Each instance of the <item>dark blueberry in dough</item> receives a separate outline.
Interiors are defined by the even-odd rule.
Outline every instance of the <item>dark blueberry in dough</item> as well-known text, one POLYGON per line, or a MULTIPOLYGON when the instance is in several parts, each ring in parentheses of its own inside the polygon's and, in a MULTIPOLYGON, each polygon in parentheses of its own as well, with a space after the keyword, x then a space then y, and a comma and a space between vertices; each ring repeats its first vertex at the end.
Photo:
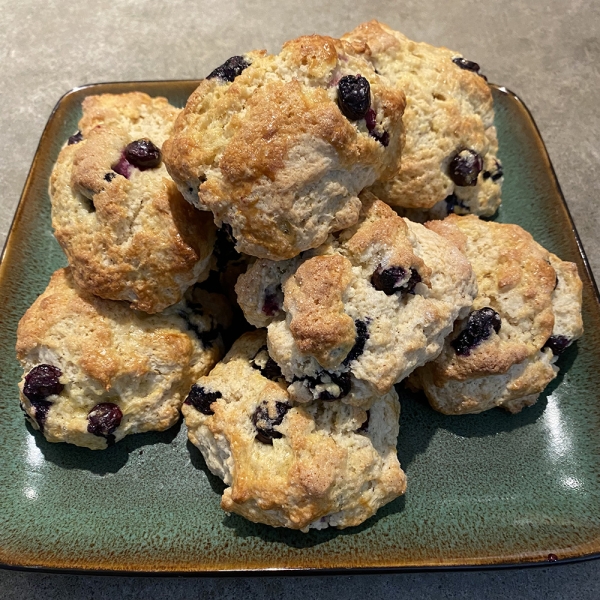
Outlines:
POLYGON ((478 176, 483 167, 483 161, 479 154, 470 149, 463 149, 458 152, 451 161, 449 165, 449 176, 456 185, 461 186, 472 186, 476 185, 478 176))
POLYGON ((214 392, 208 391, 204 388, 195 384, 194 384, 184 402, 186 405, 191 405, 200 412, 206 415, 213 415, 214 411, 210 407, 212 403, 222 397, 222 393, 218 391, 214 392))
POLYGON ((370 411, 366 410, 366 419, 362 424, 356 431, 358 433, 365 433, 369 430, 368 429, 370 418, 370 411))
POLYGON ((124 156, 129 163, 141 170, 145 170, 158 167, 161 161, 161 150, 148 139, 144 138, 132 142, 125 147, 124 156))
POLYGON ((371 137, 372 137, 378 141, 382 146, 386 147, 389 145, 390 137, 388 132, 384 131, 380 133, 376 131, 372 131, 373 132, 370 132, 371 137))
POLYGON ((37 423, 41 432, 43 432, 47 416, 49 410, 52 405, 52 403, 46 400, 40 400, 36 400, 30 401, 32 406, 35 410, 35 420, 37 423))
POLYGON ((411 273, 410 277, 408 281, 405 285, 405 289, 407 293, 414 295, 415 293, 415 288, 417 284, 422 282, 422 278, 416 269, 410 269, 411 273))
POLYGON ((338 84, 338 104, 342 113, 350 120, 358 120, 365 117, 370 106, 370 85, 367 79, 359 75, 356 76, 348 75, 341 78, 338 84))
POLYGON ((115 403, 98 403, 88 414, 88 425, 87 429, 89 433, 101 437, 105 437, 110 445, 114 442, 115 438, 112 434, 120 424, 123 416, 121 409, 115 403))
POLYGON ((350 373, 346 372, 338 374, 325 372, 319 376, 317 385, 320 385, 322 389, 320 391, 317 398, 320 400, 327 401, 338 400, 348 395, 351 390, 351 378, 350 373))
POLYGON ((57 367, 47 364, 42 364, 33 368, 25 377, 25 383, 23 389, 23 393, 32 403, 37 401, 44 400, 49 396, 61 394, 65 386, 58 380, 62 375, 62 371, 57 367))
POLYGON ((68 138, 68 145, 71 145, 76 144, 82 141, 83 140, 83 136, 81 132, 82 131, 77 131, 76 133, 68 138))
POLYGON ((133 167, 133 165, 128 161, 123 154, 117 163, 111 167, 114 172, 128 179, 130 177, 133 167))
POLYGON ((371 283, 378 291, 382 291, 389 296, 399 291, 414 294, 414 290, 417 283, 421 282, 421 275, 414 269, 409 269, 410 274, 407 278, 407 272, 403 267, 395 266, 384 269, 380 264, 371 277, 371 283))
POLYGON ((108 182, 110 182, 115 178, 117 174, 114 172, 109 172, 104 175, 104 180, 108 182))
POLYGON ((552 335, 546 342, 543 347, 546 348, 550 348, 553 354, 557 356, 563 353, 569 345, 571 341, 567 337, 560 335, 552 335))
POLYGON ((283 300, 283 295, 281 285, 277 285, 274 289, 268 288, 265 292, 265 299, 263 304, 262 311, 265 315, 272 317, 277 315, 280 311, 283 300))
POLYGON ((242 56, 233 56, 220 66, 213 70, 205 79, 209 79, 218 78, 225 81, 233 82, 235 78, 243 72, 251 64, 242 56))
POLYGON ((394 266, 384 269, 382 265, 380 264, 371 277, 371 283, 376 290, 382 291, 389 296, 400 290, 403 285, 407 282, 407 271, 402 267, 398 266, 394 266))
POLYGON ((388 132, 384 130, 380 131, 379 132, 377 128, 376 115, 375 111, 371 108, 369 108, 365 116, 366 125, 370 135, 379 142, 386 148, 389 144, 389 139, 390 137, 388 132))
POLYGON ((254 357, 250 362, 251 366, 261 372, 262 376, 270 380, 275 381, 283 378, 279 365, 269 356, 266 344, 259 349, 254 357))
POLYGON ((496 181, 503 177, 503 169, 501 163, 497 160, 495 160, 495 164, 496 168, 493 172, 487 170, 483 172, 482 176, 485 181, 491 177, 492 181, 496 181))
POLYGON ((343 365, 347 366, 363 354, 366 343, 369 338, 368 324, 369 320, 368 319, 364 321, 360 320, 355 321, 356 334, 355 343, 343 362, 343 365))
POLYGON ((264 400, 256 409, 252 416, 252 422, 257 432, 256 439, 262 443, 272 445, 274 438, 283 438, 282 434, 273 428, 281 424, 285 416, 292 406, 285 402, 268 403, 264 400))
POLYGON ((465 70, 466 70, 478 73, 480 70, 479 64, 468 60, 461 57, 456 57, 451 60, 456 64, 456 65, 465 70))
POLYGON ((480 72, 480 68, 479 64, 468 60, 461 57, 456 57, 452 59, 452 62, 461 68, 475 73, 487 81, 487 77, 480 72))
POLYGON ((468 356, 473 348, 490 337, 493 329, 497 334, 500 330, 501 324, 501 318, 499 314, 490 307, 485 307, 479 310, 472 311, 469 315, 465 329, 450 343, 458 355, 468 356))
POLYGON ((454 194, 451 194, 445 198, 445 201, 447 209, 447 213, 450 214, 454 213, 457 206, 462 208, 468 210, 468 207, 462 203, 458 197, 454 194))

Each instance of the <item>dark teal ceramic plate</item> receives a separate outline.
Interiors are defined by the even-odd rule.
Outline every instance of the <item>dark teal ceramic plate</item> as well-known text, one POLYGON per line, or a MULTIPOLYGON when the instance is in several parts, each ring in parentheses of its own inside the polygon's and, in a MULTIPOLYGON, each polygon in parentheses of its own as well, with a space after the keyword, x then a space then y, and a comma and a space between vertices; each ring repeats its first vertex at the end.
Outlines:
POLYGON ((65 264, 65 258, 52 235, 47 184, 53 162, 66 138, 77 129, 81 100, 91 94, 139 90, 165 97, 182 106, 196 82, 172 82, 98 84, 72 91, 60 100, 43 134, 0 265, 0 392, 0 562, 7 566, 78 570, 179 573, 284 570, 410 568, 511 564, 570 559, 600 552, 600 361, 600 315, 597 292, 538 131, 524 105, 506 89, 494 88, 500 151, 505 170, 504 199, 498 220, 521 224, 546 248, 578 264, 584 283, 584 337, 560 358, 561 373, 535 406, 513 417, 499 410, 473 416, 447 417, 433 412, 427 404, 399 389, 403 406, 398 453, 409 482, 406 495, 387 506, 360 527, 342 531, 314 531, 306 534, 249 523, 240 517, 223 513, 219 505, 223 484, 209 473, 199 452, 187 442, 184 428, 177 427, 165 433, 133 436, 102 452, 48 442, 25 424, 18 403, 17 383, 21 371, 13 355, 17 321, 46 285, 52 272, 65 264))

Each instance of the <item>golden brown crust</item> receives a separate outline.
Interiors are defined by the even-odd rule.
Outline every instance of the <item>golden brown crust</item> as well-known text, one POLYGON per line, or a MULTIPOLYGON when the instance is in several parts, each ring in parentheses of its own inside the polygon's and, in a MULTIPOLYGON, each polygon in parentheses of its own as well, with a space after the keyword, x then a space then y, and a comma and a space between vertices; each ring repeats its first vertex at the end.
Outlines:
POLYGON ((466 315, 476 293, 475 279, 470 264, 462 253, 442 237, 420 225, 401 218, 388 206, 369 194, 362 194, 363 208, 360 223, 330 238, 327 243, 312 252, 288 261, 257 260, 238 280, 236 287, 239 302, 249 322, 257 326, 268 326, 269 351, 290 383, 288 390, 296 402, 308 402, 326 396, 358 406, 375 394, 383 394, 417 367, 438 354, 457 317, 466 315), (383 282, 392 277, 393 289, 383 282))
POLYGON ((388 85, 357 53, 351 44, 321 36, 308 36, 287 42, 278 56, 268 56, 258 51, 245 56, 251 64, 231 84, 215 79, 204 80, 188 101, 186 108, 176 122, 173 136, 165 143, 165 158, 169 171, 188 200, 214 212, 216 223, 226 222, 231 225, 240 250, 253 255, 279 260, 292 257, 325 241, 327 235, 357 222, 359 205, 356 195, 369 179, 391 177, 397 169, 402 135, 401 117, 405 101, 401 91, 388 85), (336 103, 337 82, 348 70, 368 76, 372 92, 372 105, 378 120, 390 135, 389 145, 385 147, 369 134, 363 120, 354 122, 343 116, 336 103))
POLYGON ((300 352, 313 355, 324 368, 336 367, 344 359, 355 343, 356 332, 353 319, 344 312, 343 295, 352 278, 352 266, 349 260, 339 255, 315 257, 304 262, 286 283, 284 291, 285 297, 284 307, 291 317, 289 327, 300 352))
MULTIPOLYGON (((439 386, 447 379, 465 380, 474 377, 492 374, 504 373, 514 364, 519 363, 536 353, 551 335, 554 324, 554 316, 552 308, 552 294, 556 281, 556 274, 549 262, 549 253, 536 243, 530 234, 517 225, 481 221, 474 215, 461 217, 450 214, 442 228, 435 221, 425 224, 451 241, 462 239, 461 234, 467 238, 465 253, 473 266, 477 279, 479 291, 473 305, 474 311, 488 306, 500 313, 502 320, 501 332, 476 347, 466 356, 453 355, 449 361, 432 363, 433 379, 439 386)), ((455 333, 459 332, 464 324, 458 324, 455 333)))
MULTIPOLYGON (((43 433, 50 442, 64 441, 95 449, 107 448, 107 439, 89 433, 87 415, 96 404, 106 402, 117 404, 123 413, 122 422, 114 434, 117 441, 129 433, 167 429, 178 420, 180 405, 192 382, 209 371, 222 355, 223 345, 216 331, 211 342, 204 345, 195 332, 212 332, 222 317, 229 318, 224 308, 213 312, 209 305, 224 302, 224 297, 194 295, 193 306, 203 305, 202 315, 193 316, 189 306, 183 302, 160 314, 150 315, 128 308, 125 303, 105 300, 79 289, 68 267, 54 273, 48 286, 23 316, 18 326, 16 352, 26 374, 39 364, 49 364, 61 370, 64 389, 60 394, 49 399, 51 405, 43 426, 43 433)), ((37 429, 41 426, 37 418, 37 407, 21 391, 21 404, 37 429)))
POLYGON ((170 130, 178 111, 162 98, 151 98, 143 93, 88 97, 83 104, 84 113, 80 125, 84 138, 80 143, 63 148, 52 173, 50 185, 54 234, 67 255, 75 279, 82 288, 107 299, 129 301, 132 307, 149 312, 158 312, 181 299, 185 290, 195 282, 206 278, 215 237, 215 228, 210 213, 199 213, 185 202, 163 165, 142 172, 133 167, 128 179, 113 171, 127 143, 145 136, 159 146, 170 130))
POLYGON ((309 527, 323 528, 328 526, 347 527, 360 524, 380 507, 406 491, 406 480, 397 459, 395 444, 398 433, 399 406, 395 392, 373 399, 368 425, 361 429, 368 417, 365 410, 336 403, 305 406, 292 406, 283 381, 277 382, 266 379, 251 361, 266 343, 266 331, 260 330, 244 334, 211 373, 196 383, 207 392, 219 392, 221 396, 209 405, 213 415, 207 415, 186 404, 183 408, 189 438, 202 452, 211 471, 221 477, 227 485, 221 500, 222 508, 256 522, 308 531, 309 527), (273 428, 279 434, 270 444, 259 441, 252 417, 260 404, 272 413, 277 403, 282 403, 288 406, 279 424, 273 428))
POLYGON ((432 210, 438 219, 449 214, 443 200, 454 194, 457 201, 452 209, 462 214, 466 212, 490 216, 495 212, 500 202, 501 173, 497 159, 497 142, 493 119, 492 94, 484 78, 473 72, 460 68, 452 61, 461 54, 451 50, 413 41, 382 23, 372 21, 361 24, 342 39, 365 44, 364 54, 380 73, 402 88, 408 98, 404 118, 406 142, 399 171, 393 179, 376 181, 372 189, 381 199, 393 205, 408 209, 405 215, 411 218, 416 215, 415 211, 432 210), (448 174, 448 166, 453 157, 462 149, 473 149, 483 158, 483 168, 475 186, 456 186, 448 174))

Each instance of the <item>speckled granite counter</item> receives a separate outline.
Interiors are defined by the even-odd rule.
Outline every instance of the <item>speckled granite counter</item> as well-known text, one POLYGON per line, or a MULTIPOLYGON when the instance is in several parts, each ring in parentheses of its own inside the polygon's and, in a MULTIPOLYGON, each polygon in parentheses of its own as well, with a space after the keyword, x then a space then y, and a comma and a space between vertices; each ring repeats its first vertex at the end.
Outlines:
MULTIPOLYGON (((417 40, 453 47, 480 64, 490 80, 514 90, 527 103, 540 129, 594 272, 600 273, 600 245, 595 235, 600 219, 596 198, 600 195, 600 179, 595 175, 600 165, 600 113, 596 99, 600 88, 600 3, 587 0, 574 2, 510 0, 500 3, 487 0, 478 3, 406 0, 402 3, 374 0, 369 2, 264 0, 257 6, 241 2, 134 1, 74 3, 59 0, 40 3, 29 0, 18 4, 0 0, 1 111, 0 122, 0 182, 2 210, 0 217, 0 243, 4 242, 41 132, 55 102, 67 90, 86 83, 108 81, 198 78, 229 56, 258 46, 276 50, 284 40, 306 33, 340 34, 366 19, 379 18, 417 40)), ((30 598, 111 598, 267 597, 294 598, 301 593, 307 598, 369 597, 454 598, 597 598, 600 594, 600 562, 596 560, 570 565, 493 571, 297 578, 235 578, 172 579, 51 575, 0 570, 0 595, 6 600, 30 598)))

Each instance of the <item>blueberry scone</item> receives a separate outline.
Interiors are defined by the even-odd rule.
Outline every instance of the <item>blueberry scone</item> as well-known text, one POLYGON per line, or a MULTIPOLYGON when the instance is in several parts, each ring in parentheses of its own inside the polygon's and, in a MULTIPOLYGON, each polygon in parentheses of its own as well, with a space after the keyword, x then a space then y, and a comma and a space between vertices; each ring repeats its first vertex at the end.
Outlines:
POLYGON ((362 24, 344 37, 347 41, 365 43, 365 51, 377 71, 398 85, 406 93, 406 109, 404 115, 406 138, 400 169, 393 179, 378 182, 370 189, 389 205, 403 208, 402 214, 411 218, 442 218, 453 212, 460 214, 472 213, 490 217, 497 209, 501 200, 502 167, 497 157, 498 148, 491 91, 477 64, 462 57, 458 52, 424 43, 413 42, 400 33, 376 21, 362 24))
POLYGON ((202 210, 212 210, 217 225, 229 224, 239 252, 274 260, 288 259, 325 241, 329 233, 347 228, 357 222, 360 210, 358 193, 377 179, 387 179, 397 172, 402 142, 402 117, 405 100, 402 91, 377 74, 369 62, 361 56, 362 46, 314 34, 287 42, 279 55, 267 55, 263 50, 233 57, 210 74, 190 97, 184 110, 176 122, 173 136, 164 145, 164 155, 168 170, 186 199, 202 210))
POLYGON ((229 324, 229 310, 223 297, 194 288, 188 291, 184 300, 160 314, 151 315, 131 309, 124 303, 101 299, 78 288, 69 268, 55 272, 47 288, 24 315, 18 326, 16 350, 25 374, 19 385, 21 405, 32 425, 41 431, 49 442, 66 442, 94 449, 103 449, 129 434, 153 430, 162 431, 172 426, 179 419, 179 409, 191 384, 210 370, 224 353, 219 329, 229 324))
POLYGON ((171 131, 179 111, 163 98, 152 98, 142 92, 128 94, 89 96, 83 102, 83 115, 79 124, 80 130, 61 151, 51 177, 52 222, 56 237, 66 254, 76 283, 83 289, 106 299, 127 301, 134 308, 151 313, 158 312, 180 300, 188 287, 208 276, 216 229, 210 215, 194 210, 183 198, 170 178, 162 161, 160 148, 171 131))
POLYGON ((350 404, 362 405, 376 395, 384 394, 416 368, 437 356, 456 319, 466 315, 476 294, 475 279, 469 262, 456 246, 422 225, 401 218, 388 206, 366 192, 361 197, 364 203, 360 224, 346 230, 317 249, 288 261, 257 260, 239 279, 236 288, 239 303, 248 321, 259 327, 268 326, 268 344, 270 353, 290 385, 289 392, 297 403, 319 399, 341 399, 350 404))
POLYGON ((404 493, 407 481, 397 458, 396 448, 400 407, 395 390, 373 400, 369 411, 336 402, 321 402, 308 405, 293 405, 276 364, 269 356, 266 345, 266 331, 258 330, 243 335, 211 373, 194 384, 182 408, 191 442, 200 449, 210 470, 227 484, 220 503, 225 511, 239 514, 251 521, 306 531, 311 528, 322 529, 330 526, 342 528, 358 525, 374 514, 382 506, 404 493))
POLYGON ((477 413, 499 406, 515 413, 533 404, 549 382, 556 377, 558 369, 554 364, 558 355, 583 333, 581 313, 582 285, 575 264, 562 261, 535 242, 529 233, 517 226, 483 221, 474 216, 451 216, 443 221, 432 221, 426 225, 453 242, 464 252, 471 262, 477 278, 479 291, 468 318, 458 321, 439 358, 412 373, 410 384, 423 389, 434 409, 447 414, 477 413))

